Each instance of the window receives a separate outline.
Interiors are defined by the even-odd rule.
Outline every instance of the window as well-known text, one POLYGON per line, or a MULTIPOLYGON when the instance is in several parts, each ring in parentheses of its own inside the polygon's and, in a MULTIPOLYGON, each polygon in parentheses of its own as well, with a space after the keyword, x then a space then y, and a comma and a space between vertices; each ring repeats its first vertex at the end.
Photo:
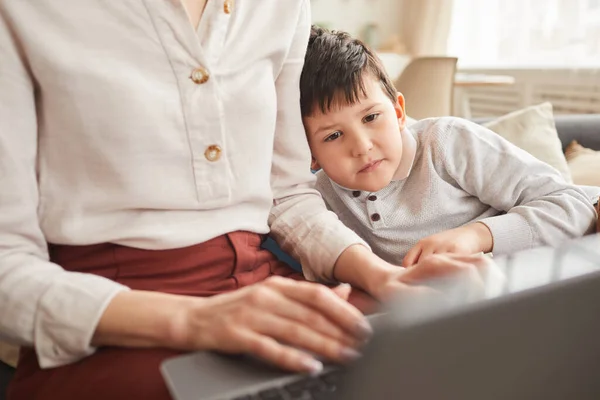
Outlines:
POLYGON ((459 65, 464 68, 477 67, 490 67, 494 68, 511 67, 561 67, 565 68, 586 67, 600 68, 600 0, 454 0, 451 30, 448 45, 448 52, 459 57, 459 65))

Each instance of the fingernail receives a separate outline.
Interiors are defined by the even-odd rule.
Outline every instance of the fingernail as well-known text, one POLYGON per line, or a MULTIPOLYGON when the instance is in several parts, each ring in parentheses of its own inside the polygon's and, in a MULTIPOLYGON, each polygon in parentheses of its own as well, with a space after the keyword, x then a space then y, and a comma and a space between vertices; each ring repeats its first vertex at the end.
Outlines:
POLYGON ((351 285, 347 283, 341 283, 336 287, 341 288, 351 288, 351 285))
POLYGON ((358 330, 360 334, 366 336, 370 336, 373 334, 373 330, 370 324, 365 320, 361 320, 357 325, 358 330))
POLYGON ((340 354, 343 359, 347 361, 353 361, 361 357, 363 355, 357 351, 353 349, 348 347, 345 347, 341 349, 340 354))
POLYGON ((323 364, 319 361, 315 359, 311 358, 303 359, 302 363, 306 370, 311 373, 314 374, 321 372, 323 369, 323 364))

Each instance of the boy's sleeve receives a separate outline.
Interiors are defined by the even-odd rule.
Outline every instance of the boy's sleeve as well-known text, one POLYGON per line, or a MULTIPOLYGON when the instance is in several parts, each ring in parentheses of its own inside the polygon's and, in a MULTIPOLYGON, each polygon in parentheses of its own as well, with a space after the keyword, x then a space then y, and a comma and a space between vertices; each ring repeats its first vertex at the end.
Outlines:
POLYGON ((578 237, 592 231, 595 213, 589 197, 580 188, 566 183, 558 171, 484 127, 466 120, 454 119, 447 126, 443 127, 435 146, 447 172, 464 190, 505 214, 480 220, 492 231, 494 245, 493 252, 497 254, 505 254, 541 245, 557 245, 567 239, 578 237))
POLYGON ((302 5, 295 35, 283 67, 276 80, 278 107, 271 177, 271 185, 274 197, 274 203, 269 216, 269 224, 274 238, 283 249, 301 262, 306 279, 329 281, 333 280, 333 267, 337 259, 344 250, 351 245, 359 243, 368 246, 354 232, 343 225, 334 213, 327 210, 320 194, 314 187, 316 179, 310 170, 311 155, 305 135, 300 112, 300 100, 299 82, 310 31, 310 15, 309 2, 305 0, 302 5))

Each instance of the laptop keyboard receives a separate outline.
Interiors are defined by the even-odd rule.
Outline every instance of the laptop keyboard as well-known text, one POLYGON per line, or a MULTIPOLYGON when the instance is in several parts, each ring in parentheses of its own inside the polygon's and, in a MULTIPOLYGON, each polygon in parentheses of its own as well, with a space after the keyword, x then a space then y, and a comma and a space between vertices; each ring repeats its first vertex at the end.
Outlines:
POLYGON ((232 400, 322 400, 331 399, 333 393, 337 391, 341 379, 343 375, 343 370, 335 370, 313 377, 305 377, 282 386, 264 390, 254 394, 237 397, 232 400))

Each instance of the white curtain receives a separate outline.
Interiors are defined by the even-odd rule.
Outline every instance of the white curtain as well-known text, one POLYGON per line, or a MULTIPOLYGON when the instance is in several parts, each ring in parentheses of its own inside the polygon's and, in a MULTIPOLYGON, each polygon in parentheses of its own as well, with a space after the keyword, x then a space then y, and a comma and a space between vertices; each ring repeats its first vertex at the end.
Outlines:
POLYGON ((452 27, 448 47, 449 52, 458 56, 461 67, 501 67, 528 67, 532 68, 553 67, 563 68, 576 67, 590 67, 597 68, 600 64, 600 0, 454 0, 452 27))
POLYGON ((452 20, 453 0, 399 0, 401 4, 400 7, 400 38, 405 45, 408 53, 412 56, 444 55, 447 53, 447 44, 452 20))

